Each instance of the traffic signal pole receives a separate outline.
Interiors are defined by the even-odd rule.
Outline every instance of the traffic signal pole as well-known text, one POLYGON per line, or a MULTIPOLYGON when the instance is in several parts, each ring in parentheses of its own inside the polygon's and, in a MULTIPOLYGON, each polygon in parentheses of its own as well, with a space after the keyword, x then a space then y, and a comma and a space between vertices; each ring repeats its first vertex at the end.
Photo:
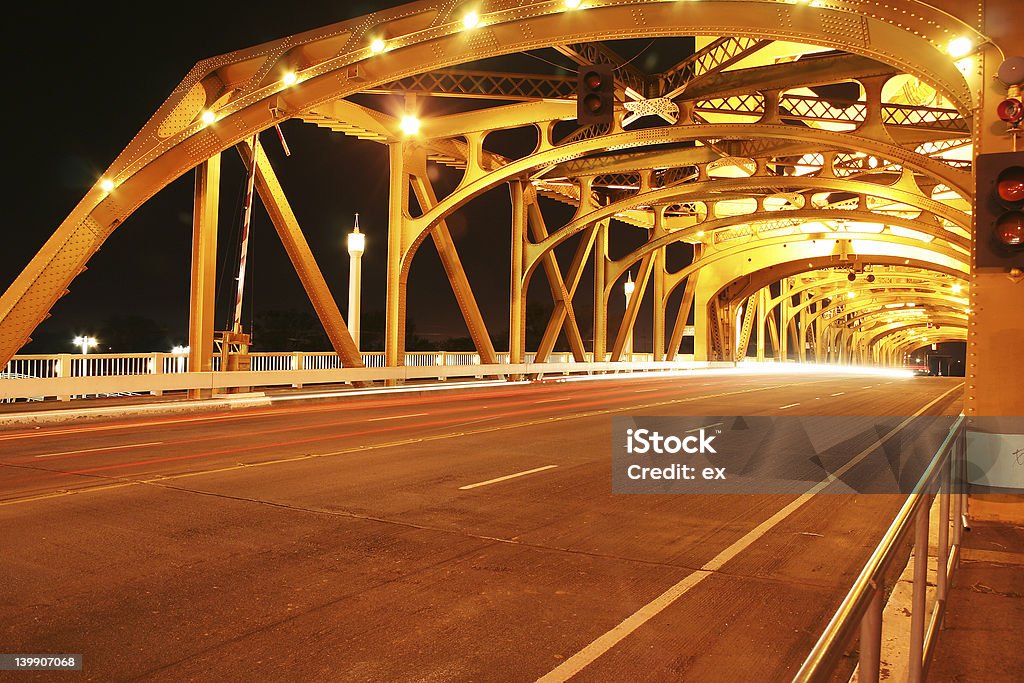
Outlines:
MULTIPOLYGON (((1024 53, 1024 23, 1020 19, 1020 6, 1018 0, 987 0, 979 11, 963 3, 956 6, 964 14, 984 12, 977 24, 990 41, 982 46, 961 65, 971 84, 976 89, 978 106, 974 113, 974 151, 979 182, 975 198, 974 257, 970 285, 965 408, 970 430, 968 441, 969 479, 971 483, 1004 489, 1024 489, 1024 468, 1017 463, 1018 454, 1024 451, 1024 395, 1020 374, 1024 358, 1024 269, 1014 264, 1020 262, 1024 251, 1007 248, 1000 252, 1009 258, 994 264, 991 257, 993 232, 991 213, 982 203, 991 201, 986 160, 977 163, 977 155, 995 155, 1009 159, 1008 153, 1019 149, 1018 132, 1010 132, 996 109, 1007 99, 1008 85, 995 78, 1006 59, 1024 53)), ((963 16, 968 22, 976 17, 963 16)))

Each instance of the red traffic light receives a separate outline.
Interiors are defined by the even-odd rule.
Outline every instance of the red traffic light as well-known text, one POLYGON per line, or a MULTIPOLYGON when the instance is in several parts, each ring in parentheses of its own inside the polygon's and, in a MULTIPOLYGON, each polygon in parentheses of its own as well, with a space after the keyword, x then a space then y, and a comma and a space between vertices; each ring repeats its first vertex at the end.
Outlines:
POLYGON ((1016 211, 1012 211, 1004 214, 999 217, 996 223, 995 229, 997 239, 1003 244, 1010 247, 1016 247, 1024 245, 1024 214, 1016 211))
POLYGON ((1003 121, 1012 124, 1020 123, 1024 118, 1024 103, 1017 99, 1013 98, 1008 98, 998 104, 996 110, 998 117, 1003 121))
POLYGON ((1000 172, 997 178, 996 184, 998 196, 1005 202, 1014 203, 1024 201, 1024 167, 1016 166, 1011 166, 1000 172))
POLYGON ((601 74, 596 71, 591 70, 586 73, 583 78, 583 81, 586 87, 593 90, 596 90, 600 88, 604 81, 601 74))
POLYGON ((979 154, 975 159, 976 194, 974 219, 975 225, 975 265, 979 268, 1024 268, 1024 153, 1019 152, 979 154))
POLYGON ((578 73, 577 90, 577 121, 579 125, 612 124, 614 117, 615 102, 614 97, 614 77, 613 66, 606 64, 594 64, 582 68, 578 73))

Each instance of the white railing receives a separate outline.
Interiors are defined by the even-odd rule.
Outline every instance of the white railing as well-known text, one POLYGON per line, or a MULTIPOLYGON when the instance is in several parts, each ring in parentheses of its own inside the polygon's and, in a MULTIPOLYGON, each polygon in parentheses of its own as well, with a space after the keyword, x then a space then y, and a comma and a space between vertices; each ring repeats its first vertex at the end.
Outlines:
POLYGON ((366 368, 343 368, 335 352, 258 352, 250 354, 251 365, 248 371, 220 372, 220 356, 214 356, 213 372, 192 372, 186 354, 161 353, 139 354, 68 354, 15 356, 0 375, 0 401, 8 401, 56 397, 62 400, 84 397, 130 393, 153 393, 194 389, 224 389, 249 386, 270 386, 422 379, 445 379, 451 377, 476 377, 527 374, 664 370, 711 367, 708 363, 693 363, 692 356, 681 357, 677 362, 653 362, 652 354, 634 354, 617 363, 595 363, 589 353, 583 363, 576 363, 571 353, 551 353, 544 364, 534 364, 536 353, 525 354, 524 363, 508 364, 509 353, 498 353, 496 364, 483 364, 479 354, 472 352, 431 351, 405 353, 404 367, 386 368, 383 352, 368 352, 361 354, 366 368))

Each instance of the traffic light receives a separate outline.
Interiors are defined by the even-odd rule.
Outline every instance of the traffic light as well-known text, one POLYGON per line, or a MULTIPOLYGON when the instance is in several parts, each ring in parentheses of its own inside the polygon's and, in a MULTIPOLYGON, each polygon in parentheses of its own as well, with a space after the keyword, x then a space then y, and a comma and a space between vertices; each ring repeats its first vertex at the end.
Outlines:
POLYGON ((1024 152, 979 154, 975 161, 976 190, 975 210, 976 267, 1024 268, 1024 152))
POLYGON ((581 66, 578 73, 577 91, 577 121, 578 125, 609 124, 613 123, 614 107, 614 83, 612 65, 602 64, 586 66, 581 66))

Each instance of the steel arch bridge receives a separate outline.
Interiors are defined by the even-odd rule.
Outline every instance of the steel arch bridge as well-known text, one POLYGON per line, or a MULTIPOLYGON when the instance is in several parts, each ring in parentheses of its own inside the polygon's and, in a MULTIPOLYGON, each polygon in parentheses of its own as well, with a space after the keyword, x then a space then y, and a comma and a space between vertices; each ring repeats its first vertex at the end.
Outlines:
POLYGON ((151 196, 191 170, 196 173, 190 333, 193 369, 210 369, 220 155, 234 147, 256 175, 256 188, 343 365, 361 367, 362 360, 267 157, 258 151, 258 134, 290 118, 388 147, 390 159, 386 363, 402 364, 410 264, 425 239, 434 242, 482 362, 496 363, 495 350, 446 222, 454 213, 495 187, 509 187, 512 219, 509 361, 523 361, 527 294, 532 276, 542 270, 555 303, 536 357, 542 362, 563 331, 575 358, 619 359, 627 348, 643 299, 653 301, 654 359, 677 357, 686 325, 693 319, 696 359, 731 360, 744 356, 754 336, 759 357, 897 365, 908 351, 930 342, 967 339, 972 266, 972 164, 981 77, 970 61, 956 63, 945 50, 952 37, 964 36, 991 52, 979 17, 954 16, 952 2, 821 0, 809 3, 768 0, 589 0, 574 8, 560 1, 422 1, 371 14, 199 62, 64 221, 0 299, 0 361, 12 358, 105 240, 151 196), (576 127, 575 76, 546 66, 553 60, 576 65, 613 64, 618 104, 611 126, 576 127), (647 72, 616 51, 616 40, 663 40, 694 35, 696 47, 670 66, 647 72), (468 111, 421 118, 418 133, 403 130, 401 113, 413 116, 424 97, 466 99, 468 111), (575 312, 584 265, 594 260, 592 347, 588 349, 575 312), (609 330, 608 300, 618 282, 635 276, 636 289, 621 320, 609 330), (493 152, 492 135, 516 130, 534 142, 518 159, 493 152), (643 237, 643 245, 616 259, 609 256, 609 238, 628 230, 643 237), (455 190, 441 197, 430 177, 434 165, 462 173, 455 190), (502 56, 538 50, 534 72, 499 68, 502 56), (691 263, 670 272, 665 250, 681 242, 692 246, 691 263), (569 204, 575 213, 565 225, 550 225, 550 203, 569 204), (571 241, 576 251, 568 267, 560 265, 554 248, 571 241), (632 120, 638 107, 679 113, 632 120), (670 296, 682 286, 681 305, 669 311, 670 296))

